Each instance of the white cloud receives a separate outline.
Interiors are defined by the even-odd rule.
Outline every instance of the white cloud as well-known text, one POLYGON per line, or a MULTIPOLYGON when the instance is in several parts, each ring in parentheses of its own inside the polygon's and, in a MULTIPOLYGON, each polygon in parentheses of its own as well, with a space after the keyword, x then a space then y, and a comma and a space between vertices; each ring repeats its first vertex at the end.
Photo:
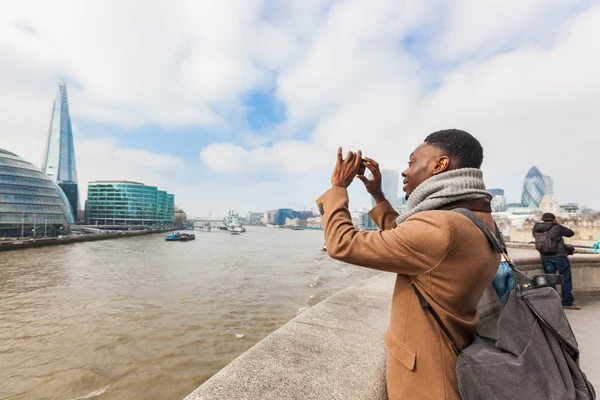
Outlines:
POLYGON ((168 154, 158 154, 143 150, 122 148, 114 150, 114 154, 115 158, 148 168, 149 167, 158 170, 174 170, 185 167, 185 163, 182 158, 173 156, 168 154))
POLYGON ((205 147, 200 153, 200 158, 210 169, 221 173, 248 174, 260 171, 265 171, 277 174, 284 173, 299 174, 322 170, 329 165, 333 165, 331 154, 324 147, 301 141, 288 140, 275 143, 271 146, 260 146, 251 150, 229 143, 215 143, 205 147))
POLYGON ((80 195, 82 199, 87 198, 87 183, 94 181, 134 181, 153 186, 157 186, 162 190, 166 190, 173 193, 173 185, 168 178, 172 171, 185 167, 185 161, 181 158, 166 154, 156 154, 143 150, 119 147, 119 139, 111 137, 88 139, 79 139, 75 141, 76 157, 80 195))
POLYGON ((475 0, 459 0, 451 2, 445 9, 447 13, 443 35, 433 47, 436 54, 451 59, 459 57, 473 57, 480 58, 494 53, 499 50, 504 51, 527 44, 543 45, 552 43, 565 18, 570 12, 591 2, 587 0, 576 0, 567 2, 559 0, 531 0, 524 2, 516 0, 495 0, 482 2, 475 0))

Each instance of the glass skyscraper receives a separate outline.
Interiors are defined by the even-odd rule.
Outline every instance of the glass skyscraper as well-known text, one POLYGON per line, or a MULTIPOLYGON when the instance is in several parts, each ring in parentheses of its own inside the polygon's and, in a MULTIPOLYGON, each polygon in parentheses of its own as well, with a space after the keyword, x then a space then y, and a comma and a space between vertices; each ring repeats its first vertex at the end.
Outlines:
POLYGON ((74 223, 73 213, 66 197, 60 187, 38 168, 13 153, 0 149, 0 236, 16 237, 29 236, 54 236, 58 234, 67 232, 70 224, 74 223))
POLYGON ((86 213, 87 223, 93 225, 134 225, 157 226, 168 226, 174 224, 174 195, 161 190, 154 186, 148 186, 141 183, 125 181, 107 181, 105 182, 89 182, 88 187, 88 196, 86 213))
POLYGON ((553 191, 554 186, 553 183, 553 179, 549 176, 544 175, 545 188, 546 194, 554 194, 554 189, 553 191))
POLYGON ((75 159, 72 127, 68 104, 66 83, 62 80, 59 84, 57 95, 53 105, 49 131, 42 165, 42 169, 45 174, 62 189, 67 197, 73 211, 74 218, 76 218, 79 207, 79 201, 77 175, 75 159))
POLYGON ((524 182, 521 202, 523 206, 527 207, 538 208, 543 197, 546 193, 546 183, 543 175, 537 167, 533 166, 527 174, 524 182))

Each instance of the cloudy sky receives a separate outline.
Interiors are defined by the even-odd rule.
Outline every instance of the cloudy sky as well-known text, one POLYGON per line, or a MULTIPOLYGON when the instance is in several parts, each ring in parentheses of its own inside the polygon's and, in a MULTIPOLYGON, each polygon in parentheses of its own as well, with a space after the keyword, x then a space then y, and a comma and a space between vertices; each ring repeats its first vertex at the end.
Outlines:
MULTIPOLYGON (((112 179, 135 180, 163 188, 176 194, 176 203, 193 215, 221 214, 232 208, 242 212, 280 207, 311 208, 319 194, 328 188, 336 148, 361 149, 385 168, 404 169, 410 152, 432 131, 447 128, 463 128, 479 138, 485 149, 484 172, 488 186, 505 188, 509 201, 518 201, 525 173, 533 165, 554 178, 556 198, 600 208, 600 169, 597 162, 600 145, 600 1, 575 0, 369 0, 234 0, 212 1, 185 0, 21 1, 0 0, 0 146, 40 165, 58 78, 66 78, 76 142, 76 162, 84 198, 87 181, 112 179)), ((351 208, 362 208, 370 203, 359 180, 351 186, 351 208)))

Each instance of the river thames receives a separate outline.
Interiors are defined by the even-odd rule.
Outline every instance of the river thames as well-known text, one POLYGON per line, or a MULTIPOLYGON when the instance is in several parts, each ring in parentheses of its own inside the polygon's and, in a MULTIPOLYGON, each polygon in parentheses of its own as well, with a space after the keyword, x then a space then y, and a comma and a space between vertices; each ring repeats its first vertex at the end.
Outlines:
POLYGON ((332 260, 322 250, 324 232, 250 227, 245 234, 235 236, 222 232, 196 232, 196 240, 189 242, 165 242, 162 234, 0 253, 0 399, 181 399, 243 352, 304 310, 336 292, 379 272, 352 266, 332 260))
POLYGON ((196 240, 189 242, 165 242, 162 234, 0 253, 0 399, 181 399, 235 358, 308 307, 312 306, 336 292, 379 272, 334 261, 321 251, 324 232, 250 227, 245 234, 234 236, 224 232, 196 232, 196 240))

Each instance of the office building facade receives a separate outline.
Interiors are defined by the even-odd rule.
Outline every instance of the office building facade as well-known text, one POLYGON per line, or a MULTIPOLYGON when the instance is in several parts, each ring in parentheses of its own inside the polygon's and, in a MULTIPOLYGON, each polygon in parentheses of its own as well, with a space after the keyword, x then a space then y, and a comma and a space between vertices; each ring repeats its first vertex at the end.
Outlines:
POLYGON ((93 225, 127 225, 160 226, 171 226, 175 223, 174 206, 174 195, 161 190, 154 186, 148 186, 138 182, 120 181, 101 181, 88 183, 87 218, 87 223, 93 225))
POLYGON ((554 185, 552 177, 545 175, 544 175, 545 193, 546 194, 554 195, 554 185))

